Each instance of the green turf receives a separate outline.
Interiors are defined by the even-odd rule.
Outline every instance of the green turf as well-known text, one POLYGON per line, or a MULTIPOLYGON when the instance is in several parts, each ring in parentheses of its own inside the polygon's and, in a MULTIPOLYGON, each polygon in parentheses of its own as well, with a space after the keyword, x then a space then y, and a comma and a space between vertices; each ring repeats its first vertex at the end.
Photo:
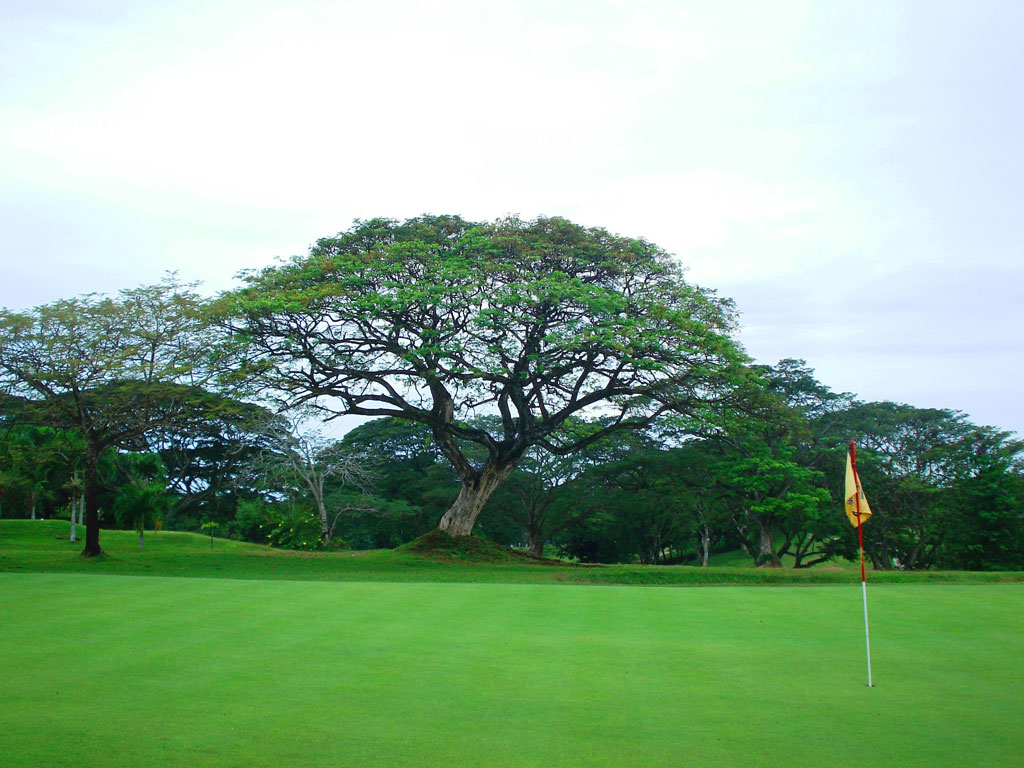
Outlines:
POLYGON ((1018 766, 1024 749, 1024 585, 884 585, 870 591, 876 688, 866 688, 859 588, 855 586, 679 588, 571 587, 543 585, 340 583, 0 573, 0 655, 3 689, 0 723, 4 766, 162 766, 710 766, 1018 766))
MULTIPOLYGON (((83 543, 67 541, 69 523, 60 521, 1 520, 0 525, 0 572, 52 572, 100 575, 148 575, 285 580, 577 584, 713 585, 722 584, 856 584, 860 581, 859 569, 848 564, 828 565, 812 569, 731 567, 700 568, 691 566, 657 567, 626 565, 590 567, 529 562, 519 558, 489 562, 469 561, 458 552, 437 552, 429 559, 410 551, 387 550, 364 552, 316 553, 284 552, 246 543, 217 539, 211 552, 207 536, 175 532, 146 533, 144 550, 139 551, 137 534, 131 531, 102 531, 101 543, 107 554, 101 558, 80 558, 83 543)), ((871 582, 920 583, 973 583, 1024 582, 1024 573, 878 572, 871 575, 871 582)))

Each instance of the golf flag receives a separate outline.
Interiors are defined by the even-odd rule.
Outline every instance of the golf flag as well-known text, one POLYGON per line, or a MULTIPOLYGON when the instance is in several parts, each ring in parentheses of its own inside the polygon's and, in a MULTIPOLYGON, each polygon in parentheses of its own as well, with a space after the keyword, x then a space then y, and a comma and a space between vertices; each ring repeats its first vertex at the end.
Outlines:
POLYGON ((871 516, 871 511, 861 485, 857 469, 855 443, 851 440, 847 454, 844 504, 846 513, 852 525, 857 528, 859 544, 862 581, 862 589, 864 613, 868 687, 873 687, 871 667, 869 625, 868 620, 868 610, 866 590, 866 575, 862 523, 871 516))
POLYGON ((873 515, 860 482, 859 476, 855 471, 851 454, 848 450, 846 460, 845 501, 845 510, 850 522, 854 527, 858 527, 858 505, 861 524, 873 515))

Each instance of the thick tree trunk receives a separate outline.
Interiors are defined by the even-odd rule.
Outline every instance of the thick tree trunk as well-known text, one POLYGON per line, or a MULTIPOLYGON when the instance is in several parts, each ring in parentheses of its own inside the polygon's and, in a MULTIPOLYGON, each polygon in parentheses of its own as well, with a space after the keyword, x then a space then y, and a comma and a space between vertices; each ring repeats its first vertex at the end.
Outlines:
POLYGON ((539 532, 533 532, 527 531, 529 552, 532 556, 539 558, 543 556, 544 538, 539 532))
POLYGON ((84 472, 84 483, 86 543, 81 555, 88 557, 103 555, 99 542, 98 491, 98 453, 91 445, 86 452, 84 472))
POLYGON ((530 554, 538 558, 543 556, 543 549, 547 536, 544 530, 544 513, 548 504, 533 505, 529 506, 524 503, 527 514, 525 530, 527 537, 528 549, 530 554))
POLYGON ((774 551, 774 532, 772 526, 762 521, 759 521, 760 536, 757 563, 758 567, 780 567, 781 564, 774 551))
POLYGON ((922 561, 924 560, 923 554, 926 550, 927 546, 931 543, 929 537, 925 536, 917 541, 908 555, 905 570, 914 570, 923 569, 927 567, 922 561))
POLYGON ((481 472, 469 478, 464 479, 458 496, 455 501, 442 517, 438 524, 438 529, 454 537, 471 535, 474 526, 484 506, 497 487, 505 480, 512 470, 514 465, 486 465, 481 472))

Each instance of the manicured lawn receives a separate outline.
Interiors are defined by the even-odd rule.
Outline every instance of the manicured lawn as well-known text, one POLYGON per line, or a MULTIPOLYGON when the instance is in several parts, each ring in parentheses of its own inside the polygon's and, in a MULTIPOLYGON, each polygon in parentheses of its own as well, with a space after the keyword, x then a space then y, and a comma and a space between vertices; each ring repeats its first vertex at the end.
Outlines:
POLYGON ((1020 585, 884 585, 870 591, 876 688, 866 688, 859 590, 856 586, 669 588, 420 583, 329 583, 225 579, 0 573, 0 664, 3 686, 0 726, 5 766, 589 766, 1018 766, 1024 749, 1024 587, 1020 585))
POLYGON ((586 568, 520 561, 474 562, 457 553, 426 558, 400 551, 303 555, 226 541, 175 533, 147 534, 143 552, 132 532, 103 531, 104 558, 80 559, 81 542, 67 542, 67 522, 2 520, 0 532, 0 766, 24 766, 190 766, 457 766, 1019 766, 1024 749, 1024 574, 872 574, 871 611, 875 689, 866 688, 859 577, 851 568, 767 571, 750 568, 586 568))

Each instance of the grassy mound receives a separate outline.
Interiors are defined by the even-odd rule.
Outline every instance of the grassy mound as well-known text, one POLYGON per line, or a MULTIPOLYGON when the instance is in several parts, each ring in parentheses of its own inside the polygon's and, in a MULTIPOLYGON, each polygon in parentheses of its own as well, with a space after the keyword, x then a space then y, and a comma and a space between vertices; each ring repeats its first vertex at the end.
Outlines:
POLYGON ((556 565, 569 565, 562 561, 536 557, 527 553, 511 549, 482 538, 473 536, 463 537, 454 537, 441 530, 433 530, 414 540, 397 548, 397 551, 411 553, 430 560, 446 562, 495 563, 526 563, 556 565))

